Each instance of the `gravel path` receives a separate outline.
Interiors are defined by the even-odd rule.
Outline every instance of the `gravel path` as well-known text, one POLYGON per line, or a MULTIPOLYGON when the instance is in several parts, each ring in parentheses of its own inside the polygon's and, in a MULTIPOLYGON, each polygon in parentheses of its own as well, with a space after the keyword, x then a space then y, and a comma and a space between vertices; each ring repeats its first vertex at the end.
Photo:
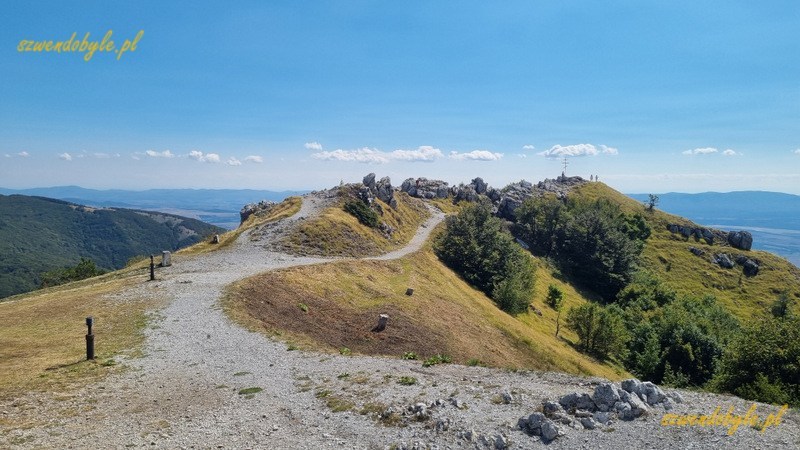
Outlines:
MULTIPOLYGON (((542 442, 519 431, 516 420, 535 411, 543 401, 574 391, 591 392, 593 384, 602 381, 553 373, 519 372, 451 365, 422 368, 420 362, 386 358, 332 355, 288 350, 285 344, 245 330, 232 323, 222 312, 218 303, 226 285, 261 272, 291 266, 324 263, 330 259, 291 256, 265 250, 263 243, 278 236, 300 219, 316 215, 325 204, 324 196, 306 196, 297 215, 242 235, 236 243, 218 251, 194 257, 174 256, 172 267, 159 269, 157 282, 143 284, 125 295, 150 295, 170 299, 154 326, 148 327, 144 357, 125 361, 133 370, 106 379, 57 404, 82 412, 70 417, 46 416, 56 400, 43 395, 22 397, 19 402, 47 417, 45 425, 25 430, 12 430, 0 437, 0 447, 49 448, 309 448, 490 448, 503 441, 515 448, 542 448, 542 442), (421 422, 404 415, 405 407, 420 402, 428 404, 441 400, 421 422), (253 386, 263 390, 247 397, 238 391, 253 386), (401 377, 415 378, 414 385, 399 384, 401 377), (503 392, 513 394, 510 402, 503 401, 503 392), (387 417, 386 424, 379 422, 379 413, 387 417)), ((603 431, 567 429, 565 435, 547 445, 554 448, 799 448, 800 426, 796 412, 789 412, 781 425, 761 433, 747 426, 728 437, 724 429, 671 428, 658 425, 664 411, 654 408, 648 417, 629 422, 616 422, 603 431)), ((684 391, 685 402, 676 406, 676 413, 710 413, 716 405, 733 406, 743 415, 750 404, 734 398, 684 391)), ((435 211, 405 248, 373 259, 389 259, 403 257, 419 249, 444 214, 435 211)), ((759 412, 773 412, 777 408, 760 404, 759 412)))

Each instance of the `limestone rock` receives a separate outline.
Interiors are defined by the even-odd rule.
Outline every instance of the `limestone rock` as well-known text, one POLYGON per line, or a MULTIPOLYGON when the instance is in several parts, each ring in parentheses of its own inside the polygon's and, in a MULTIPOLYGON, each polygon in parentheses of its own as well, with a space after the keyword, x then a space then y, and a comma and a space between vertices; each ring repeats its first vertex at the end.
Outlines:
POLYGON ((728 254, 721 253, 714 255, 714 259, 713 261, 721 267, 729 269, 734 267, 734 263, 728 254))
POLYGON ((488 188, 488 183, 485 182, 482 178, 478 177, 471 181, 470 185, 474 190, 477 194, 485 194, 488 188))
POLYGON ((760 267, 756 262, 748 258, 743 265, 743 272, 746 276, 751 277, 755 276, 758 274, 760 267))
POLYGON ((705 253, 705 251, 701 249, 691 246, 688 248, 690 252, 697 256, 703 256, 705 253))
POLYGON ((559 399, 559 402, 564 409, 568 411, 578 409, 592 411, 597 410, 597 407, 591 397, 585 393, 573 393, 564 396, 559 399))
POLYGON ((393 196, 394 191, 389 177, 382 177, 376 184, 374 188, 376 197, 387 204, 391 203, 393 196))
POLYGON ((415 179, 411 178, 405 180, 402 184, 400 190, 407 193, 412 197, 429 199, 440 198, 446 198, 450 193, 450 189, 447 182, 440 180, 430 180, 424 177, 415 179))
POLYGON ((552 401, 545 401, 543 404, 543 412, 547 417, 551 417, 555 414, 562 413, 565 411, 560 404, 556 402, 552 401))
POLYGON ((564 434, 561 430, 555 423, 551 421, 546 419, 544 423, 541 426, 541 435, 544 441, 546 442, 552 441, 564 434))
POLYGON ((648 381, 649 382, 643 382, 641 388, 641 393, 646 397, 647 404, 651 405, 655 405, 662 402, 666 397, 664 393, 658 386, 653 383, 648 381))
POLYGON ((620 400, 620 393, 618 388, 612 383, 601 383, 596 387, 592 398, 599 411, 609 411, 614 406, 616 402, 620 400))
POLYGON ((253 203, 245 205, 240 211, 240 224, 245 222, 248 218, 254 214, 258 215, 262 214, 277 204, 274 202, 264 200, 257 203, 253 203))
POLYGON ((753 239, 751 233, 746 231, 733 231, 728 233, 727 240, 729 244, 733 247, 744 250, 750 250, 752 246, 753 239))

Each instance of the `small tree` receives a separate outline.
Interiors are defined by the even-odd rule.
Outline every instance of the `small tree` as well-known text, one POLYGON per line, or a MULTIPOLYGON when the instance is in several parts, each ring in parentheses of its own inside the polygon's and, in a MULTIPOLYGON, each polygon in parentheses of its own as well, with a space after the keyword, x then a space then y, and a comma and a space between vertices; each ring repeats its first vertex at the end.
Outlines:
POLYGON ((781 319, 782 318, 788 318, 791 314, 790 310, 791 300, 784 290, 779 296, 773 303, 771 310, 773 317, 781 319))
POLYGON ((579 336, 579 346, 589 353, 601 358, 606 358, 613 355, 622 357, 626 351, 625 346, 628 339, 628 333, 625 328, 620 314, 615 306, 605 308, 595 303, 587 303, 576 308, 570 309, 567 315, 567 326, 579 336))
POLYGON ((557 338, 560 330, 560 315, 563 308, 564 295, 560 288, 552 284, 548 288, 548 293, 546 299, 546 304, 558 312, 557 313, 556 331, 555 335, 557 338))
POLYGON ((647 203, 646 204, 646 209, 651 212, 655 209, 660 200, 658 196, 654 194, 648 194, 649 199, 647 203))

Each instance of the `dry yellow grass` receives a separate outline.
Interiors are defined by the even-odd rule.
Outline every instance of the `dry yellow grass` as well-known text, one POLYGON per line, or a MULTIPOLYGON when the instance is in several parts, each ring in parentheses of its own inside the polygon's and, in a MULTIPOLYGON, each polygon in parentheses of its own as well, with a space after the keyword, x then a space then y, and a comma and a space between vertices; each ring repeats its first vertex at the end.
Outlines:
POLYGON ((282 243, 284 249, 294 253, 327 256, 350 256, 355 257, 376 255, 400 248, 411 239, 419 226, 430 215, 422 202, 403 193, 395 193, 397 208, 392 208, 380 200, 375 200, 384 212, 379 219, 395 229, 389 239, 380 230, 366 227, 342 208, 346 200, 353 197, 345 186, 335 204, 326 209, 317 217, 308 220, 295 229, 282 243))
POLYGON ((399 356, 406 352, 414 352, 423 358, 440 353, 450 355, 455 362, 466 363, 474 359, 491 366, 561 371, 574 374, 595 375, 618 379, 629 375, 621 368, 593 360, 572 348, 577 337, 562 326, 561 339, 555 338, 555 312, 542 305, 548 283, 558 284, 565 291, 567 308, 586 301, 575 290, 548 275, 548 271, 542 267, 538 270, 537 291, 533 303, 544 313, 541 317, 532 312, 513 317, 498 309, 487 296, 467 284, 440 262, 428 245, 425 249, 401 259, 392 261, 352 261, 286 269, 253 277, 232 288, 225 303, 226 309, 233 318, 251 328, 280 336, 302 346, 331 351, 346 347, 357 353, 399 356), (391 316, 389 327, 382 333, 369 332, 380 312, 388 312, 391 316), (412 296, 404 295, 407 287, 415 288, 412 296))
POLYGON ((179 251, 179 253, 190 255, 206 253, 223 248, 234 242, 247 229, 292 216, 300 210, 302 205, 302 198, 297 196, 285 198, 281 203, 274 206, 264 213, 257 215, 252 215, 236 229, 220 235, 220 240, 219 244, 213 244, 209 242, 201 242, 186 248, 179 251))
POLYGON ((15 396, 31 390, 43 391, 64 390, 74 383, 87 383, 118 369, 110 358, 121 353, 134 353, 143 340, 143 329, 147 320, 146 312, 157 305, 152 301, 143 299, 118 299, 111 296, 127 287, 147 282, 148 277, 145 264, 141 263, 133 267, 92 279, 13 297, 0 304, 0 399, 15 396), (94 317, 95 351, 95 361, 85 361, 85 319, 88 315, 94 317))

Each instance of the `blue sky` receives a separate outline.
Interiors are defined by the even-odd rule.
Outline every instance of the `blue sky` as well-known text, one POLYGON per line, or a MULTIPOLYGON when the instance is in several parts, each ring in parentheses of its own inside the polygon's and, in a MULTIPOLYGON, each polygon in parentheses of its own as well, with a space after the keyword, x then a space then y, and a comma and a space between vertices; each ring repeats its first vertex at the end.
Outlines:
POLYGON ((479 175, 496 187, 522 178, 535 181, 561 173, 560 156, 569 155, 568 175, 594 175, 623 192, 770 190, 800 194, 800 5, 796 1, 652 2, 643 1, 385 2, 196 2, 189 6, 158 2, 20 2, 4 3, 0 36, 0 186, 15 188, 77 184, 85 187, 135 189, 185 187, 284 189, 316 189, 361 179, 368 172, 391 176, 396 185, 408 177, 428 176, 461 183, 479 175), (120 55, 96 52, 88 62, 82 53, 18 52, 20 40, 66 41, 74 33, 99 41, 109 29, 117 47, 144 31, 135 51, 120 55))

